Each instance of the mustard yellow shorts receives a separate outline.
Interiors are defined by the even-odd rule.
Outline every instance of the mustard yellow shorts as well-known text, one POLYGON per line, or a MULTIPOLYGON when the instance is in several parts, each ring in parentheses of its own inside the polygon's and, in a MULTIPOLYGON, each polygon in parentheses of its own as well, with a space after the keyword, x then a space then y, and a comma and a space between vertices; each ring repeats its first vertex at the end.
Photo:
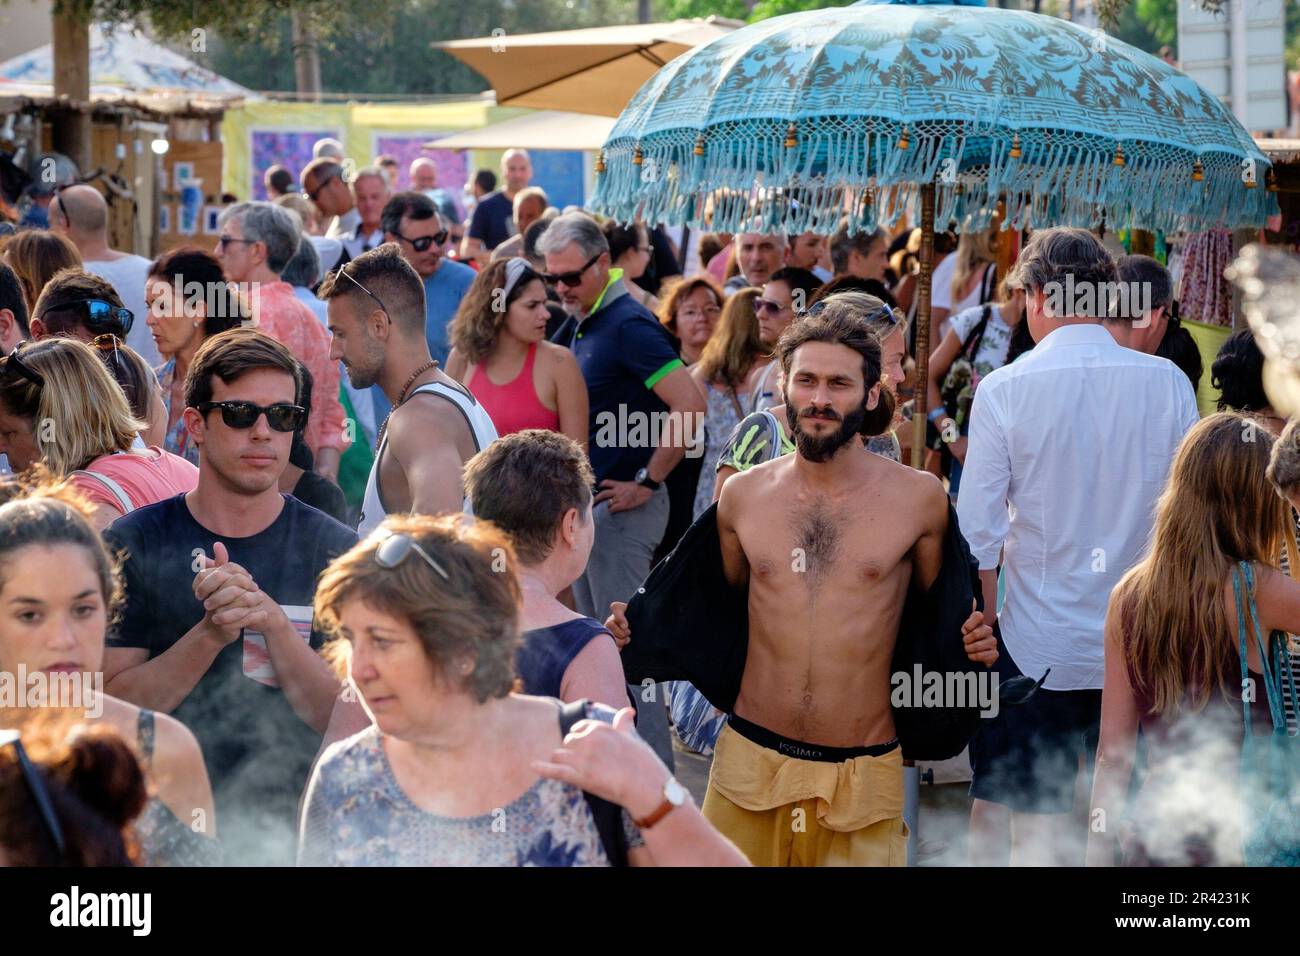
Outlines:
POLYGON ((751 741, 727 725, 717 741, 702 813, 721 833, 730 838, 755 866, 906 866, 908 829, 903 820, 903 760, 899 747, 881 756, 860 756, 838 763, 796 759, 751 741))

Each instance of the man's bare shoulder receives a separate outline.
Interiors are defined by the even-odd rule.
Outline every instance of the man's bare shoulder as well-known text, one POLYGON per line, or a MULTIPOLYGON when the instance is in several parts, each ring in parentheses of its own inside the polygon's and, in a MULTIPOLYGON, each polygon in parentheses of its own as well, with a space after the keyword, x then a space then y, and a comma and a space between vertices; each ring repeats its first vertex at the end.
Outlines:
POLYGON ((867 456, 877 481, 885 482, 895 494, 905 499, 912 506, 941 517, 946 515, 948 496, 940 480, 930 472, 913 468, 869 452, 867 456))
POLYGON ((724 494, 728 488, 735 488, 734 497, 745 498, 770 491, 773 486, 780 485, 790 475, 794 462, 794 455, 785 455, 753 466, 730 477, 723 487, 724 494))
MULTIPOLYGON (((432 438, 456 438, 469 434, 469 425, 463 413, 446 397, 436 393, 422 392, 411 396, 392 413, 388 428, 388 440, 394 443, 419 442, 424 445, 432 438)), ((462 389, 455 382, 443 374, 437 381, 451 388, 462 389)))

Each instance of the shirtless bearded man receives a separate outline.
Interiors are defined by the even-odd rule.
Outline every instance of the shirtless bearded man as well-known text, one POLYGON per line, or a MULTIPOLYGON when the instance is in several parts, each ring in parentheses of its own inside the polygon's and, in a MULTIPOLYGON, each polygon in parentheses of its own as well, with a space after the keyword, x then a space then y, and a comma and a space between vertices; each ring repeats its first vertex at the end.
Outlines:
MULTIPOLYGON (((718 740, 703 810, 706 816, 758 865, 905 865, 907 830, 903 820, 903 763, 890 704, 890 670, 908 587, 928 589, 940 573, 948 510, 947 495, 935 477, 862 451, 853 436, 879 434, 891 421, 892 401, 880 384, 881 352, 866 315, 831 298, 818 313, 798 320, 783 335, 777 349, 785 383, 784 396, 797 451, 734 476, 723 488, 716 515, 727 579, 736 588, 748 588, 749 650, 732 718, 718 740)), ((987 665, 997 658, 996 642, 978 613, 962 626, 967 657, 987 665)))

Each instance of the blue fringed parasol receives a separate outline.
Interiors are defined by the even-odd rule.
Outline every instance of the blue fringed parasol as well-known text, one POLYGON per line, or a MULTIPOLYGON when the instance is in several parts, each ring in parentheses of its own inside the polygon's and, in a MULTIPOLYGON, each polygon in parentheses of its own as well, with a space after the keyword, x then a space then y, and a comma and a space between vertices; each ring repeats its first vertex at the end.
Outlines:
POLYGON ((1174 231, 1261 224, 1278 206, 1266 185, 1270 164, 1229 111, 1194 81, 1162 61, 1105 34, 1054 17, 967 3, 865 1, 852 6, 792 14, 753 24, 688 52, 660 69, 623 111, 599 160, 593 208, 612 217, 702 226, 707 201, 713 231, 761 230, 829 233, 847 211, 855 230, 893 223, 904 213, 917 223, 921 186, 934 184, 936 221, 974 230, 987 226, 999 198, 1006 202, 1005 227, 1065 225, 1174 231))

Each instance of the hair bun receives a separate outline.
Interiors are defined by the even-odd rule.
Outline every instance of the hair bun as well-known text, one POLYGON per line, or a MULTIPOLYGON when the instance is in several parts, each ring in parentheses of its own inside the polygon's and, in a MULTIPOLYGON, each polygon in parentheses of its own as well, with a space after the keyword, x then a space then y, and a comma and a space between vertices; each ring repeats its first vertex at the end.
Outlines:
POLYGON ((58 779, 83 802, 101 814, 115 827, 122 828, 140 815, 148 800, 146 779, 135 753, 116 731, 103 727, 83 729, 69 742, 67 756, 49 768, 49 772, 58 779))

